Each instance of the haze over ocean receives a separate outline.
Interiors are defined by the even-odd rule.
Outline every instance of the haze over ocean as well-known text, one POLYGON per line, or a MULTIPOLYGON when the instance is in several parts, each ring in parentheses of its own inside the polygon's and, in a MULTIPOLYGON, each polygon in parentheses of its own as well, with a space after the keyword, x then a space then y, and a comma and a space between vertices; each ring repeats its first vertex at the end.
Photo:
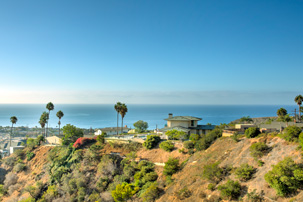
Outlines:
MULTIPOLYGON (((142 105, 128 104, 128 112, 124 119, 124 125, 133 128, 133 123, 139 120, 147 121, 149 125, 149 129, 155 129, 157 124, 159 128, 163 128, 166 123, 164 119, 168 117, 168 113, 173 113, 174 116, 195 116, 203 119, 198 124, 205 124, 209 123, 217 125, 221 123, 228 123, 243 116, 258 117, 276 116, 276 111, 282 107, 292 114, 297 105, 142 105)), ((71 124, 83 128, 89 128, 116 127, 117 122, 117 114, 114 109, 114 105, 104 104, 96 105, 86 104, 55 104, 55 110, 51 112, 49 126, 52 127, 58 127, 58 118, 55 116, 57 111, 62 110, 65 114, 61 121, 62 125, 71 124)), ((10 116, 17 116, 18 120, 16 127, 21 126, 35 127, 36 126, 41 127, 38 123, 40 116, 43 111, 47 111, 44 104, 0 104, 0 126, 10 126, 10 116)), ((119 126, 121 123, 121 117, 119 117, 119 126)))

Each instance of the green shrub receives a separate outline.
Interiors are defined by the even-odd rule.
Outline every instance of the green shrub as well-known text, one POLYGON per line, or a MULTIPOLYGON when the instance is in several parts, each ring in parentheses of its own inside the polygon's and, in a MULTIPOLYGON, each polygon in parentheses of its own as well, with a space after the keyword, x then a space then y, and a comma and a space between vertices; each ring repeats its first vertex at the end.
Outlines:
POLYGON ((284 129, 284 134, 281 136, 286 140, 292 142, 297 142, 300 134, 302 130, 300 130, 302 129, 296 126, 289 126, 284 129))
POLYGON ((185 141, 183 144, 184 148, 189 149, 193 149, 195 145, 193 141, 185 141))
POLYGON ((152 202, 156 200, 158 197, 159 199, 160 193, 161 195, 161 190, 158 186, 156 182, 155 182, 151 184, 140 197, 142 198, 143 202, 152 202))
POLYGON ((148 135, 147 138, 143 144, 144 147, 148 149, 151 149, 155 147, 161 140, 159 136, 157 135, 148 135))
POLYGON ((14 166, 15 162, 16 162, 16 158, 12 156, 13 157, 8 157, 4 159, 3 158, 3 163, 6 165, 11 167, 14 166))
POLYGON ((250 146, 249 150, 250 149, 251 156, 255 157, 256 158, 260 158, 264 155, 267 154, 270 148, 264 143, 262 142, 257 142, 259 143, 254 143, 250 146))
POLYGON ((199 134, 191 134, 189 138, 193 143, 197 142, 201 137, 199 134))
POLYGON ((101 144, 104 144, 105 142, 105 137, 106 133, 102 132, 102 134, 97 136, 96 141, 101 144))
POLYGON ((222 178, 224 174, 223 173, 224 170, 218 166, 219 164, 219 162, 217 162, 215 163, 206 165, 203 167, 203 171, 202 176, 207 179, 213 182, 214 182, 218 183, 217 182, 221 181, 222 178))
POLYGON ((171 152, 174 148, 174 144, 168 141, 163 141, 165 142, 161 142, 159 146, 160 148, 166 151, 171 152))
POLYGON ((188 133, 187 133, 183 131, 179 131, 174 129, 174 130, 167 131, 166 134, 170 140, 185 140, 189 138, 189 137, 188 133))
POLYGON ((197 141, 195 145, 196 150, 199 151, 205 150, 218 138, 222 136, 222 130, 220 129, 214 129, 205 136, 197 141))
POLYGON ((144 184, 148 182, 152 182, 157 180, 158 176, 156 172, 152 172, 145 174, 145 175, 142 179, 142 181, 144 184))
POLYGON ((235 170, 235 174, 237 177, 238 178, 242 181, 246 181, 250 179, 251 179, 252 176, 255 171, 255 169, 251 166, 247 164, 242 164, 240 167, 235 170))
POLYGON ((211 183, 209 184, 208 185, 208 189, 212 191, 216 190, 215 189, 215 187, 216 185, 211 183))
POLYGON ((262 160, 258 160, 258 166, 261 167, 265 164, 264 163, 262 160))
POLYGON ((18 173, 19 172, 24 171, 26 169, 26 165, 23 163, 17 163, 14 167, 14 171, 18 173))
POLYGON ((261 133, 259 129, 255 127, 250 127, 252 128, 249 128, 245 130, 245 134, 247 138, 253 138, 257 136, 261 133))
POLYGON ((30 161, 33 157, 34 159, 35 154, 32 152, 29 151, 26 153, 27 161, 30 161))
POLYGON ((192 194, 192 192, 186 187, 183 188, 176 193, 178 199, 183 200, 186 198, 189 198, 192 194))
POLYGON ((98 144, 94 144, 90 146, 89 149, 90 150, 93 152, 97 152, 101 150, 102 148, 103 150, 103 146, 98 144))
POLYGON ((247 193, 247 198, 249 202, 260 202, 264 201, 264 199, 262 193, 256 193, 256 189, 255 189, 251 192, 247 193))
POLYGON ((300 168, 298 164, 297 164, 289 157, 288 157, 276 164, 275 167, 274 165, 272 170, 265 174, 265 179, 270 186, 276 190, 278 195, 281 196, 286 196, 296 192, 297 189, 302 185, 303 181, 303 175, 302 168, 300 168))
POLYGON ((240 196, 241 190, 241 186, 239 182, 238 181, 228 180, 225 184, 218 186, 218 190, 221 192, 221 196, 227 198, 232 199, 236 199, 240 196))
POLYGON ((170 176, 177 172, 179 169, 179 161, 178 159, 170 158, 169 158, 167 162, 166 162, 164 167, 163 174, 166 176, 170 176))
POLYGON ((78 197, 77 195, 78 202, 80 202, 84 201, 86 195, 86 191, 85 187, 80 187, 78 190, 78 194, 77 192, 78 197))
POLYGON ((113 197, 115 201, 126 201, 131 198, 134 194, 136 194, 139 189, 140 188, 135 186, 124 182, 125 183, 119 184, 114 188, 116 189, 111 192, 113 197))

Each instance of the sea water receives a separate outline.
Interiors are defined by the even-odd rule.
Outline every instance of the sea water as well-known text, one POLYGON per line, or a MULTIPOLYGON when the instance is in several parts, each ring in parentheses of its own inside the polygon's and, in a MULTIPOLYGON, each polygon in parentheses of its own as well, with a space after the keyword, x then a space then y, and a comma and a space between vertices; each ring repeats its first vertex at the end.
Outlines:
MULTIPOLYGON (((244 116, 257 117, 264 117, 275 116, 278 109, 282 107, 286 109, 291 114, 297 106, 295 105, 210 105, 141 105, 127 104, 128 111, 124 117, 123 124, 131 128, 136 121, 141 120, 145 121, 149 124, 149 129, 163 128, 166 123, 165 118, 167 118, 169 113, 173 113, 173 116, 192 116, 202 118, 199 124, 205 124, 209 123, 217 125, 221 123, 228 123, 244 116)), ((61 119, 61 127, 67 124, 71 124, 81 128, 92 128, 115 127, 117 126, 117 113, 114 108, 114 104, 102 104, 98 105, 92 104, 55 104, 55 109, 50 114, 49 127, 58 127, 58 119, 56 116, 57 111, 62 110, 65 116, 61 119)), ((10 117, 15 116, 19 119, 15 126, 40 127, 38 122, 43 111, 47 111, 46 105, 38 104, 0 104, 0 126, 11 126, 10 117)), ((119 114, 119 126, 121 126, 121 117, 119 114)))

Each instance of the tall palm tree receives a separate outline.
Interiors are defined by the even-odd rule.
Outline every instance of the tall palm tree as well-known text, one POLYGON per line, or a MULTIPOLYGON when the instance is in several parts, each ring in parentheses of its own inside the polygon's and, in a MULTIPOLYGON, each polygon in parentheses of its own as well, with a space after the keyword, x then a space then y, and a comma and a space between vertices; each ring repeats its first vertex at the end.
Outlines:
POLYGON ((122 103, 121 102, 117 102, 115 106, 114 107, 117 112, 117 136, 118 134, 118 129, 119 115, 121 109, 122 103))
POLYGON ((11 138, 13 131, 13 125, 16 124, 16 123, 18 120, 16 116, 12 116, 10 119, 10 120, 12 124, 10 138, 10 147, 11 145, 11 138))
POLYGON ((128 111, 127 105, 124 104, 124 102, 121 106, 120 114, 122 119, 121 131, 121 135, 123 132, 123 121, 124 117, 128 111))
MULTIPOLYGON (((39 123, 40 123, 42 130, 42 132, 45 127, 46 124, 49 118, 49 113, 47 112, 43 112, 40 117, 39 123)), ((45 138, 46 136, 46 131, 44 130, 44 134, 43 134, 45 138)))
POLYGON ((56 115, 59 119, 58 126, 59 124, 59 136, 60 134, 60 130, 61 120, 60 122, 61 118, 65 115, 64 114, 60 109, 56 114, 56 115))
POLYGON ((297 104, 299 107, 299 120, 301 120, 301 112, 300 107, 303 101, 303 96, 301 95, 297 95, 294 100, 297 104))
MULTIPOLYGON (((50 102, 46 105, 46 109, 50 110, 49 111, 48 115, 49 114, 50 116, 50 111, 54 110, 54 106, 52 102, 50 102)), ((47 121, 47 125, 46 138, 48 134, 48 124, 49 116, 47 121)))

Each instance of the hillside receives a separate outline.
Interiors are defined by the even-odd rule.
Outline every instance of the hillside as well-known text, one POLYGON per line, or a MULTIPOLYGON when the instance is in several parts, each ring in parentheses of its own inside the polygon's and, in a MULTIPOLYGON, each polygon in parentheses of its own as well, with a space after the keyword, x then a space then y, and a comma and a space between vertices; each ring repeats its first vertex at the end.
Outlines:
MULTIPOLYGON (((263 192, 265 201, 275 201, 282 202, 294 199, 293 201, 303 201, 303 191, 289 197, 278 197, 275 190, 269 187, 264 178, 265 174, 272 169, 272 165, 276 164, 280 161, 289 156, 298 163, 302 163, 301 152, 297 150, 298 144, 294 143, 289 143, 279 137, 263 136, 263 137, 248 139, 243 137, 237 142, 229 138, 218 138, 207 150, 196 152, 192 155, 179 153, 178 149, 182 148, 182 144, 175 144, 176 149, 171 152, 167 152, 159 148, 148 150, 132 145, 106 144, 98 149, 94 150, 91 149, 94 144, 89 144, 76 152, 58 147, 40 146, 33 150, 35 156, 29 161, 23 156, 22 161, 26 166, 25 171, 17 172, 13 170, 13 166, 9 166, 5 163, 1 163, 0 172, 8 178, 15 174, 17 180, 8 187, 8 193, 2 197, 2 201, 14 202, 29 198, 31 194, 41 201, 92 201, 97 200, 91 196, 97 193, 96 197, 101 201, 113 201, 110 192, 99 187, 98 183, 106 174, 113 184, 108 184, 106 189, 113 190, 117 184, 121 183, 121 177, 126 175, 125 167, 119 170, 117 166, 114 170, 119 174, 108 174, 112 171, 114 164, 102 164, 106 155, 117 154, 115 162, 124 162, 120 156, 125 156, 130 160, 129 153, 135 151, 137 157, 157 164, 154 169, 158 176, 157 182, 162 190, 161 195, 157 201, 161 202, 174 201, 218 201, 220 193, 217 188, 220 185, 226 183, 228 179, 238 180, 232 171, 228 174, 216 185, 216 189, 213 192, 206 187, 211 183, 202 177, 204 166, 216 162, 220 162, 219 166, 227 168, 231 167, 235 168, 246 162, 251 165, 256 169, 252 179, 241 183, 242 188, 241 195, 246 200, 246 194, 256 189, 257 194, 263 192), (162 173, 164 168, 160 163, 165 163, 170 157, 177 158, 181 162, 188 160, 183 169, 172 176, 172 183, 165 182, 165 178, 162 173), (265 165, 260 167, 255 159, 250 154, 249 148, 253 142, 265 142, 271 149, 269 153, 261 158, 265 165), (60 183, 56 185, 57 191, 50 194, 51 181, 56 184, 54 180, 62 168, 67 169, 59 178, 60 183), (59 158, 60 165, 54 164, 54 160, 50 160, 52 155, 65 156, 69 157, 62 162, 59 158), (83 179, 82 181, 75 181, 75 190, 71 190, 70 183, 74 177, 74 180, 83 179), (189 194, 185 197, 180 197, 180 190, 189 190, 189 194), (34 191, 30 193, 27 189, 30 185, 34 187, 34 191), (50 171, 52 167, 55 168, 51 177, 50 171), (82 198, 78 195, 82 189, 82 198), (56 152, 52 152, 55 148, 56 152)), ((132 197, 132 201, 142 201, 142 199, 137 197, 132 197)), ((139 169, 135 164, 130 161, 128 165, 134 166, 134 168, 139 169)), ((133 173, 129 179, 133 180, 133 173)), ((4 159, 3 162, 8 161, 4 159)))

